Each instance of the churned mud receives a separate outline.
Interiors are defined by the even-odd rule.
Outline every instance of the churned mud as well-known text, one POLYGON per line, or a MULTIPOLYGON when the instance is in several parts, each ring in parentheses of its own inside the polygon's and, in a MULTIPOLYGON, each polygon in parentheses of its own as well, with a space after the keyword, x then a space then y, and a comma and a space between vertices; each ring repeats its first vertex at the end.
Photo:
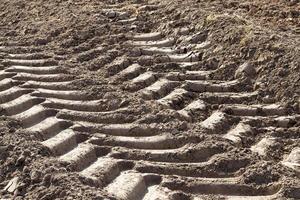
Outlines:
POLYGON ((259 200, 274 199, 300 199, 300 52, 300 2, 296 0, 232 1, 198 1, 194 0, 182 1, 132 0, 48 1, 2 0, 0 7, 0 105, 1 109, 0 128, 0 199, 67 199, 176 200, 229 199, 259 200))

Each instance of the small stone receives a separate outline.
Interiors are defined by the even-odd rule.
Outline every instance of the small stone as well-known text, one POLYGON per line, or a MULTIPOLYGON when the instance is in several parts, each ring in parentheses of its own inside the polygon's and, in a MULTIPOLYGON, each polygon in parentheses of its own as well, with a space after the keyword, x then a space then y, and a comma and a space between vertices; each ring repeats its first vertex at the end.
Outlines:
POLYGON ((273 103, 274 103, 275 100, 271 97, 269 95, 265 95, 267 96, 263 97, 263 99, 262 99, 264 103, 270 103, 268 104, 273 103))
POLYGON ((108 11, 106 14, 107 17, 109 18, 113 18, 117 17, 117 12, 115 11, 108 11))
POLYGON ((246 77, 253 77, 256 73, 256 71, 252 64, 251 64, 247 62, 245 63, 238 67, 238 68, 235 73, 235 78, 246 77))
POLYGON ((187 35, 190 31, 190 29, 188 28, 180 28, 179 33, 181 35, 187 35))
POLYGON ((11 179, 4 189, 6 191, 10 193, 15 193, 13 192, 17 189, 19 182, 19 177, 13 177, 15 178, 11 179))
POLYGON ((18 166, 22 166, 24 164, 26 157, 23 155, 21 155, 17 160, 15 165, 18 166))

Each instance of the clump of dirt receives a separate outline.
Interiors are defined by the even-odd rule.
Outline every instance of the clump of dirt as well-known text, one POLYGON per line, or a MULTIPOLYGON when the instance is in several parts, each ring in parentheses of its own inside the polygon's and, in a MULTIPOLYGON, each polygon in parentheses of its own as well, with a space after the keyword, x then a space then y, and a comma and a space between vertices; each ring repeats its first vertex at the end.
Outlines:
POLYGON ((261 185, 262 184, 267 184, 272 182, 276 182, 280 179, 281 175, 280 167, 279 166, 275 164, 271 162, 267 162, 263 161, 264 162, 259 162, 247 168, 247 170, 243 175, 243 181, 248 184, 249 183, 261 185))

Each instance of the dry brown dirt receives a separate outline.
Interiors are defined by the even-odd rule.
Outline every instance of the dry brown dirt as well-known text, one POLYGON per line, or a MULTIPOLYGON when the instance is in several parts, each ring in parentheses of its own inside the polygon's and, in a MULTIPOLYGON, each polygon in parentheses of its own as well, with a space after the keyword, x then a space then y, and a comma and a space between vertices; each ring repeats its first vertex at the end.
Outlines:
POLYGON ((164 200, 243 199, 247 200, 300 199, 300 4, 299 0, 246 0, 242 1, 226 0, 176 0, 170 1, 146 0, 84 0, 51 0, 2 0, 0 6, 0 109, 0 199, 109 199, 132 200, 164 200))

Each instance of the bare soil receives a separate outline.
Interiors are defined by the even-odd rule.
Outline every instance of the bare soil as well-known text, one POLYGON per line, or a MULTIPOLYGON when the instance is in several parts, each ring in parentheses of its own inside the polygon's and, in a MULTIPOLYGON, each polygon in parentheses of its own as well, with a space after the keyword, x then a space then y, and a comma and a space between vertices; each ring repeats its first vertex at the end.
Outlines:
POLYGON ((206 199, 300 199, 300 7, 299 0, 227 1, 207 0, 169 1, 145 0, 65 1, 57 0, 49 1, 3 0, 0 5, 0 99, 1 115, 0 124, 0 199, 115 199, 147 200, 156 199, 189 200, 206 199))

